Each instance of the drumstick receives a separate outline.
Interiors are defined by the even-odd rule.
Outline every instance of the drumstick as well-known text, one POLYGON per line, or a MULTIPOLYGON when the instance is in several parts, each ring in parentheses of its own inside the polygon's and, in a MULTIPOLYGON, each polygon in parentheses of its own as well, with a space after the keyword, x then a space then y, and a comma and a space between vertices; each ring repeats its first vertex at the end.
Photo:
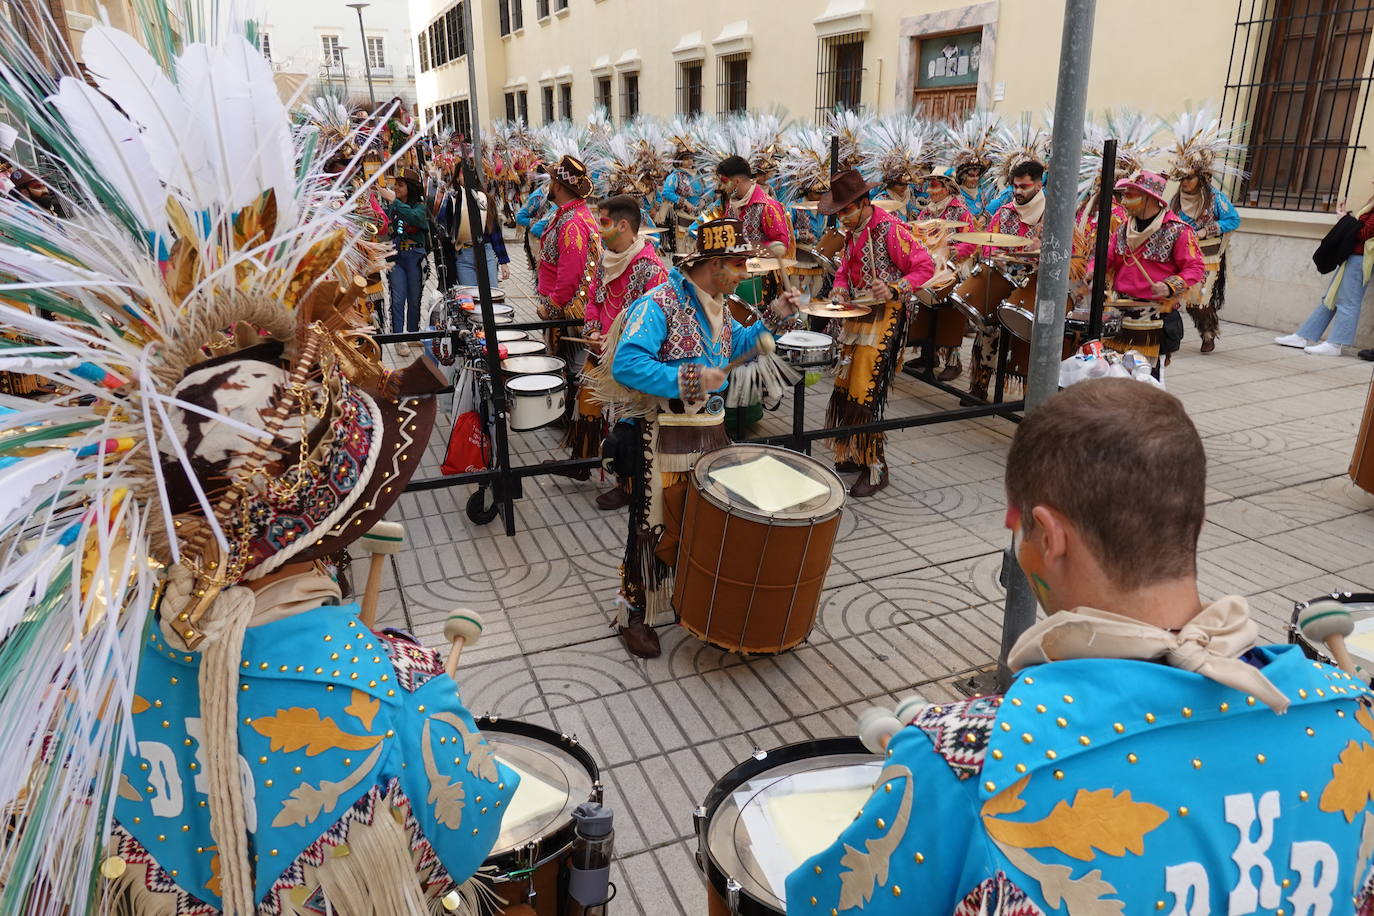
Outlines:
POLYGON ((768 247, 776 262, 778 270, 782 277, 786 289, 790 292, 797 292, 796 287, 791 277, 788 273, 783 263, 783 258, 786 252, 786 246, 781 243, 776 241, 770 243, 768 247))
POLYGON ((405 528, 400 522, 378 521, 360 540, 360 545, 371 554, 368 577, 359 616, 365 626, 372 628, 375 623, 376 613, 382 574, 386 556, 397 553, 403 548, 405 540, 405 528))
POLYGON ((775 340, 769 332, 762 332, 759 336, 755 347, 743 354, 731 360, 722 370, 727 375, 735 368, 748 362, 759 356, 775 353, 775 340))
POLYGON ((1308 604, 1299 614, 1298 623, 1303 636, 1314 644, 1325 644, 1339 666, 1350 674, 1360 678, 1365 677, 1358 669, 1349 655, 1344 638, 1353 632, 1354 622, 1349 610, 1336 600, 1320 600, 1308 604))
POLYGON ((561 336, 560 340, 564 342, 568 342, 586 344, 600 344, 604 342, 603 340, 594 340, 585 338, 566 336, 561 336))
POLYGON ((444 631, 446 637, 451 643, 451 648, 445 663, 445 671, 450 677, 454 677, 463 648, 467 645, 477 645, 483 631, 483 623, 481 617, 474 611, 467 609, 459 609, 449 616, 445 622, 444 631))

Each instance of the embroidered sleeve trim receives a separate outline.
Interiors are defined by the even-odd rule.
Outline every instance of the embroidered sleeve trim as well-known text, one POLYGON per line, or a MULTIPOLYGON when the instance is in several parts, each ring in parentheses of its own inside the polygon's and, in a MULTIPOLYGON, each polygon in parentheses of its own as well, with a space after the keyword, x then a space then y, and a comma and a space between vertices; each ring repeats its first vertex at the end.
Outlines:
POLYGON ((958 779, 964 780, 978 776, 984 764, 993 727, 1003 699, 999 694, 965 700, 950 704, 936 704, 924 708, 910 723, 920 728, 930 740, 936 752, 942 757, 958 779))

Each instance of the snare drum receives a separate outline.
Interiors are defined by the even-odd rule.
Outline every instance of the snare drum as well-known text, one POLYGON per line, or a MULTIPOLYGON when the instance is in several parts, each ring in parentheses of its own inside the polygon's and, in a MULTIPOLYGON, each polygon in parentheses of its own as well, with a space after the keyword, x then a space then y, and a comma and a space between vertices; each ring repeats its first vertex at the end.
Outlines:
POLYGON ((835 260, 844 247, 844 234, 834 227, 826 229, 817 242, 814 249, 817 254, 835 260))
POLYGON ((598 767, 589 753, 573 738, 524 722, 484 717, 476 721, 479 728, 501 762, 520 774, 520 783, 502 819, 500 833, 481 873, 508 907, 525 902, 540 916, 556 916, 567 890, 559 885, 560 872, 567 864, 575 832, 572 811, 586 801, 603 801, 598 767))
POLYGON ((529 335, 523 331, 512 329, 500 329, 495 332, 499 343, 508 343, 513 341, 530 340, 529 335))
POLYGON ((776 340, 775 345, 778 354, 785 362, 799 369, 815 369, 832 367, 837 363, 840 349, 834 338, 826 334, 803 330, 793 330, 784 334, 776 340))
MULTIPOLYGON (((510 430, 519 432, 536 430, 560 421, 565 411, 568 384, 564 378, 555 375, 534 374, 513 376, 505 380, 509 404, 508 423, 510 430)), ((516 359, 535 359, 540 357, 519 357, 516 359)))
MULTIPOLYGON (((561 358, 544 355, 510 355, 501 361, 501 367, 504 374, 508 377, 524 375, 547 375, 562 376, 566 367, 566 361, 561 358)), ((507 344, 508 353, 511 345, 507 344)))
POLYGON ((1352 660, 1361 672, 1366 683, 1374 683, 1374 593, 1356 593, 1345 592, 1331 594, 1296 605, 1290 621, 1289 642, 1299 646, 1307 657, 1333 666, 1337 664, 1331 657, 1326 646, 1312 643, 1303 634, 1299 625, 1299 618, 1302 612, 1318 602, 1328 602, 1348 612, 1353 619, 1355 629, 1345 640, 1347 650, 1352 660))
POLYGON ((698 845, 697 860, 707 882, 708 912, 713 916, 780 916, 786 912, 785 881, 789 873, 834 841, 866 803, 883 770, 883 759, 866 750, 856 737, 838 737, 804 742, 753 755, 719 780, 693 816, 698 845))
POLYGON ((949 297, 949 301, 968 318, 981 326, 991 327, 995 324, 997 306, 1016 289, 1016 284, 989 262, 983 259, 975 263, 966 279, 959 283, 949 297))
POLYGON ((726 305, 732 317, 741 324, 747 327, 752 325, 761 319, 759 310, 735 294, 726 294, 725 299, 726 305))
POLYGON ((774 446, 741 443, 708 452, 696 461, 687 491, 672 603, 684 628, 705 642, 730 652, 776 654, 804 641, 814 625, 845 498, 845 488, 830 468, 809 456, 774 446))
POLYGON ((797 265, 793 272, 803 276, 816 275, 834 275, 838 268, 836 261, 830 256, 820 252, 815 245, 798 244, 796 248, 796 257, 797 265))
MULTIPOLYGON (((457 286, 451 291, 453 295, 468 297, 475 303, 479 301, 480 297, 480 290, 478 286, 457 286)), ((490 288, 490 298, 493 303, 504 303, 505 299, 505 294, 504 290, 497 288, 490 288)))

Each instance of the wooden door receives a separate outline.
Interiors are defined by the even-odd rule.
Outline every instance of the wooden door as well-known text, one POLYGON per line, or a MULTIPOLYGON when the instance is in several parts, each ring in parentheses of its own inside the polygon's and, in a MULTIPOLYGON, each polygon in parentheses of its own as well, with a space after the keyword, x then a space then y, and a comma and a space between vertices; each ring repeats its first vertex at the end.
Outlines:
POLYGON ((913 91, 913 103, 912 110, 920 113, 925 119, 954 123, 962 121, 968 113, 976 108, 977 100, 977 86, 948 88, 920 89, 913 91))

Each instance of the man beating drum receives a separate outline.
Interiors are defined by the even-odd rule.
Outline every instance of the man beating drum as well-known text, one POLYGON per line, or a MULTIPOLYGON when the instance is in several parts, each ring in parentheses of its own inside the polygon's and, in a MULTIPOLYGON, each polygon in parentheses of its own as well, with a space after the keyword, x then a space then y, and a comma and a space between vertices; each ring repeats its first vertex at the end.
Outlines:
POLYGON ((657 658, 661 649, 652 625, 672 621, 670 594, 687 472, 698 455, 727 444, 722 399, 713 395, 724 389, 729 370, 771 341, 766 332, 779 333, 796 325, 797 294, 785 292, 764 309, 764 320, 746 328, 726 311, 724 298, 747 276, 746 259, 768 254, 747 244, 742 221, 726 217, 700 225, 694 252, 670 272, 668 281, 645 294, 620 313, 608 331, 602 348, 607 357, 590 377, 600 401, 610 405, 622 421, 609 438, 606 449, 613 471, 632 478, 629 526, 619 599, 619 631, 631 655, 657 658))
POLYGON ((890 713, 864 716, 864 743, 887 754, 876 788, 855 819, 829 848, 805 861, 786 881, 787 912, 794 914, 1027 913, 1368 913, 1374 902, 1373 720, 1367 686, 1340 669, 1310 660, 1297 645, 1261 645, 1245 597, 1226 596, 1205 604, 1198 592, 1196 549, 1205 514, 1205 450, 1180 401, 1154 386, 1120 378, 1079 383, 1051 398, 1018 427, 1007 458, 1008 525, 1018 561, 1048 616, 1020 636, 1007 660, 1016 677, 1006 694, 933 705, 903 703, 901 722, 890 713), (1162 481, 1147 512, 1123 511, 1121 496, 1143 480, 1162 481))

